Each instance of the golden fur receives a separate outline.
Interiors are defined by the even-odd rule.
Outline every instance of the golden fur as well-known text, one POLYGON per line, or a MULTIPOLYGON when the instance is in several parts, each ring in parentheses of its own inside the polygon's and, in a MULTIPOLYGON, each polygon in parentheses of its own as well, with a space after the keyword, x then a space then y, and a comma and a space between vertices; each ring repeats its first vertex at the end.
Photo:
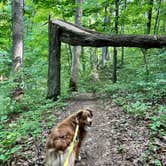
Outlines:
POLYGON ((74 135, 76 127, 76 125, 79 125, 78 135, 77 136, 78 140, 74 147, 74 149, 71 156, 69 160, 69 166, 74 166, 75 164, 75 162, 78 158, 79 153, 82 142, 84 139, 86 135, 87 131, 87 127, 91 126, 92 121, 92 117, 93 115, 91 110, 89 109, 82 109, 84 110, 79 110, 79 111, 73 114, 65 119, 55 127, 52 129, 51 133, 48 138, 46 142, 46 162, 45 166, 63 166, 66 159, 68 153, 68 149, 70 145, 73 140, 74 135))

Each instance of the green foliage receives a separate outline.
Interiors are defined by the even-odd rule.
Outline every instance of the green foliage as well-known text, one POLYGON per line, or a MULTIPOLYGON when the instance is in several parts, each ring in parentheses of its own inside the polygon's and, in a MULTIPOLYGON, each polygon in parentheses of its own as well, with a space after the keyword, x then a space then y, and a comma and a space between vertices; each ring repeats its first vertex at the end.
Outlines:
POLYGON ((61 97, 57 102, 52 102, 52 100, 46 100, 46 91, 47 91, 46 87, 47 79, 46 81, 47 70, 46 72, 47 65, 46 60, 44 55, 39 62, 37 57, 37 59, 29 59, 29 61, 26 61, 24 71, 24 96, 21 100, 17 101, 11 98, 11 92, 17 85, 13 82, 14 78, 7 81, 1 82, 0 97, 0 127, 0 146, 0 159, 0 163, 4 163, 9 160, 14 153, 18 153, 23 148, 16 143, 23 138, 28 138, 30 134, 35 138, 42 134, 43 127, 50 128, 55 124, 56 116, 49 112, 51 109, 55 109, 55 112, 59 108, 66 106, 61 97), (33 65, 31 60, 35 63, 33 65), (48 114, 50 116, 44 116, 48 114), (43 67, 41 70, 41 66, 43 67))
POLYGON ((166 111, 165 107, 160 105, 160 107, 159 105, 155 114, 154 112, 155 116, 154 114, 151 118, 150 116, 151 124, 150 122, 150 127, 154 134, 161 135, 159 136, 164 136, 166 131, 166 125, 165 127, 166 117, 166 111))
POLYGON ((0 71, 0 75, 5 76, 9 76, 9 72, 11 68, 11 59, 9 55, 5 52, 0 52, 0 67, 1 65, 0 71))
MULTIPOLYGON (((166 83, 165 70, 166 66, 165 62, 166 58, 165 53, 166 53, 165 49, 161 50, 150 50, 147 58, 148 62, 149 71, 148 80, 146 79, 147 77, 145 70, 143 59, 141 52, 137 49, 126 49, 125 58, 125 64, 122 68, 118 69, 118 83, 114 84, 102 77, 100 85, 100 86, 95 89, 98 89, 97 93, 106 98, 112 98, 113 102, 117 104, 123 108, 128 113, 136 119, 140 119, 146 123, 148 128, 151 132, 151 138, 144 153, 140 158, 140 160, 145 166, 149 160, 154 161, 154 164, 159 165, 163 164, 158 154, 159 147, 154 140, 157 138, 163 138, 166 133, 165 121, 166 123, 166 109, 165 104, 166 98, 165 93, 166 95, 166 86, 165 81, 166 83)), ((123 148, 120 147, 116 149, 121 153, 123 152, 123 148)), ((104 71, 103 70, 105 76, 106 74, 105 70, 107 70, 111 73, 108 66, 104 71)), ((103 74, 103 73, 99 73, 101 77, 103 74)))
POLYGON ((10 47, 10 43, 11 39, 10 41, 11 25, 11 5, 9 1, 3 1, 5 2, 1 1, 3 2, 0 1, 0 38, 1 36, 0 45, 0 56, 2 51, 5 52, 10 50, 10 48, 8 48, 8 44, 10 47))
POLYGON ((62 99, 56 102, 52 102, 51 100, 46 100, 44 96, 37 97, 35 92, 37 92, 38 86, 36 90, 36 91, 31 90, 29 94, 28 92, 21 101, 17 102, 12 100, 12 101, 9 106, 12 107, 12 111, 5 108, 2 109, 6 111, 2 113, 0 110, 1 115, 0 128, 0 146, 1 144, 0 151, 0 164, 2 161, 2 163, 10 159, 11 155, 17 152, 22 149, 21 145, 17 145, 17 141, 22 139, 23 138, 28 138, 31 134, 34 138, 40 136, 41 134, 44 126, 48 128, 52 127, 56 120, 56 116, 52 114, 52 110, 50 114, 50 109, 55 109, 56 112, 58 108, 64 107, 65 103, 62 100, 62 99), (45 116, 48 114, 50 116, 45 116))
MULTIPOLYGON (((66 0, 32 0, 34 1, 27 0, 24 9, 24 67, 22 75, 24 81, 22 86, 24 91, 24 96, 21 100, 17 101, 11 98, 11 93, 17 86, 11 75, 12 60, 11 51, 11 38, 12 34, 11 29, 11 1, 2 0, 0 4, 0 76, 5 76, 9 79, 5 81, 0 81, 0 164, 7 162, 14 153, 18 153, 22 147, 16 144, 23 137, 27 138, 30 134, 34 137, 40 135, 43 129, 42 126, 49 128, 54 124, 57 118, 52 112, 56 111, 60 108, 62 108, 67 104, 63 101, 71 96, 68 91, 72 57, 68 45, 62 45, 62 56, 61 60, 62 64, 61 79, 62 87, 61 91, 62 95, 56 103, 46 99, 47 89, 48 47, 48 15, 50 14, 52 18, 56 18, 74 22, 75 9, 77 6, 74 1, 66 0)), ((93 53, 92 49, 84 48, 84 53, 80 58, 79 87, 79 92, 90 92, 101 95, 99 96, 112 98, 113 102, 123 107, 125 111, 132 114, 135 118, 139 118, 149 120, 149 127, 154 135, 162 136, 166 133, 165 125, 166 117, 165 112, 166 76, 165 70, 166 68, 166 49, 154 49, 148 50, 147 60, 149 71, 149 75, 147 75, 142 53, 140 49, 130 48, 125 48, 125 58, 123 67, 120 65, 121 57, 121 48, 118 49, 118 82, 113 85, 111 80, 112 74, 112 60, 107 60, 105 67, 101 67, 101 49, 97 49, 96 60, 93 61, 90 57, 93 53), (97 67, 100 79, 98 82, 93 80, 93 62, 97 67)), ((98 1, 90 0, 85 0, 83 4, 83 25, 92 29, 105 33, 110 34, 114 33, 114 10, 115 8, 113 0, 109 1, 103 0, 98 1), (105 8, 107 9, 110 22, 104 24, 105 8)), ((123 1, 120 1, 119 23, 119 27, 125 26, 124 34, 144 34, 146 29, 147 17, 146 17, 149 6, 146 1, 135 1, 127 1, 127 5, 125 10, 123 1)), ((166 9, 165 1, 162 0, 158 33, 165 34, 165 15, 166 9)), ((158 4, 156 0, 153 7, 151 33, 153 33, 153 29, 156 19, 158 4)), ((124 152, 123 146, 117 148, 120 154, 124 152)), ((156 159, 155 162, 156 165, 161 165, 160 161, 156 159)), ((120 27, 118 33, 122 33, 120 27)), ((109 53, 112 55, 112 48, 109 53)))
POLYGON ((129 105, 124 106, 124 108, 125 108, 127 112, 132 113, 137 117, 146 117, 146 114, 149 108, 150 107, 146 104, 139 101, 138 101, 134 103, 132 103, 129 105))
POLYGON ((155 165, 158 166, 162 166, 162 162, 161 164, 160 160, 156 159, 155 161, 155 165))

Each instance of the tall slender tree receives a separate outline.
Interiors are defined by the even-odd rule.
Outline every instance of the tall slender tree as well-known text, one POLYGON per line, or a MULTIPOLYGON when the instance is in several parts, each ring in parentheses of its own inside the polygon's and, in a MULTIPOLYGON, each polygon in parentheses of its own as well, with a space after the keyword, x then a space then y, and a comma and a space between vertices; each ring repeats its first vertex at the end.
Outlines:
MULTIPOLYGON (((112 79, 113 83, 116 83, 117 79, 117 49, 118 48, 114 47, 113 60, 113 68, 112 79)), ((119 0, 115 0, 115 33, 118 34, 118 25, 119 11, 119 0)))
MULTIPOLYGON (((71 91, 78 91, 78 75, 79 63, 79 59, 81 52, 81 46, 77 46, 73 47, 73 54, 72 67, 71 74, 70 83, 69 87, 71 91)), ((76 10, 75 22, 77 25, 81 25, 82 15, 82 6, 83 0, 75 0, 75 3, 77 7, 76 10)))
POLYGON ((152 12, 153 4, 153 0, 149 0, 149 4, 148 17, 147 26, 147 30, 146 34, 150 34, 151 28, 152 12))
POLYGON ((157 12, 155 20, 154 29, 154 34, 156 35, 158 32, 159 25, 159 21, 160 9, 162 0, 159 0, 158 5, 157 12))
MULTIPOLYGON (((121 52, 122 50, 121 55, 121 66, 123 66, 124 62, 124 47, 122 47, 122 48, 121 52)), ((125 29, 125 25, 123 21, 122 28, 122 34, 124 34, 125 29)), ((124 0, 124 5, 123 10, 125 10, 127 5, 127 0, 124 0)))
POLYGON ((23 45, 23 35, 24 31, 23 18, 24 0, 13 0, 12 3, 12 33, 13 31, 12 37, 13 41, 12 50, 13 60, 12 65, 13 63, 12 72, 15 76, 15 82, 17 85, 15 89, 13 90, 12 94, 12 98, 15 98, 13 99, 18 100, 22 98, 23 96, 23 89, 22 85, 23 79, 22 75, 23 61, 23 50, 24 52, 23 45))
POLYGON ((12 34, 13 42, 13 46, 12 50, 13 58, 13 72, 17 72, 17 71, 21 70, 23 62, 23 29, 24 31, 23 24, 23 12, 24 4, 24 0, 13 0, 12 7, 12 22, 13 24, 12 28, 13 36, 12 34))
MULTIPOLYGON (((148 20, 146 26, 146 34, 150 34, 151 30, 152 15, 153 4, 153 0, 149 0, 148 3, 149 9, 148 7, 147 20, 148 20)), ((146 80, 148 80, 149 72, 147 60, 147 51, 149 50, 145 49, 142 49, 143 56, 145 65, 146 73, 146 80)))
MULTIPOLYGON (((109 25, 107 25, 110 20, 109 19, 108 15, 109 1, 107 0, 104 4, 104 24, 103 31, 106 32, 107 26, 109 25)), ((104 68, 106 60, 106 59, 110 59, 108 58, 109 56, 109 51, 108 47, 102 47, 102 65, 104 68)))

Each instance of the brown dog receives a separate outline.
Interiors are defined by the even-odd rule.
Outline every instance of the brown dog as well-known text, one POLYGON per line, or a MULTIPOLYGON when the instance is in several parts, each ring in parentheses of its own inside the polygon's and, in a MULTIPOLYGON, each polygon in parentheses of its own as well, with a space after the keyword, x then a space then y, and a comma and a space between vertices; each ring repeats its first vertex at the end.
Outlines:
POLYGON ((78 158, 79 153, 82 142, 86 135, 87 131, 87 129, 91 126, 92 122, 92 116, 93 118, 92 110, 88 109, 82 109, 84 110, 79 110, 79 111, 73 114, 64 120, 55 127, 52 129, 51 133, 48 138, 46 144, 46 166, 63 166, 66 159, 68 155, 69 149, 70 144, 72 143, 75 132, 76 127, 78 124, 79 128, 77 138, 78 139, 77 143, 75 143, 74 149, 70 157, 69 162, 69 166, 74 166, 75 164, 75 162, 78 158))

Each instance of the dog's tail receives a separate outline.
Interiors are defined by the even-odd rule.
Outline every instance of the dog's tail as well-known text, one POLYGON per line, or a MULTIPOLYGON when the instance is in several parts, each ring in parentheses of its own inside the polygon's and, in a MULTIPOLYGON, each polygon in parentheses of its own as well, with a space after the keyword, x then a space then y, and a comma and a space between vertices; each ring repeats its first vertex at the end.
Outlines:
MULTIPOLYGON (((68 153, 68 150, 64 151, 66 152, 59 151, 57 157, 56 162, 55 160, 55 165, 52 166, 64 166, 68 153)), ((69 159, 68 166, 74 166, 75 164, 75 152, 73 152, 70 157, 69 159)))
MULTIPOLYGON (((65 151, 64 152, 62 151, 55 152, 55 149, 49 149, 47 154, 48 156, 46 161, 45 166, 64 166, 64 164, 66 160, 66 159, 68 156, 69 149, 68 149, 65 151)), ((74 166, 75 164, 75 152, 74 150, 69 159, 69 161, 68 166, 74 166)))
POLYGON ((45 166, 63 166, 63 152, 59 151, 60 152, 55 152, 55 149, 50 149, 48 150, 47 151, 47 156, 45 164, 45 166))
POLYGON ((62 163, 64 163, 63 159, 64 161, 63 157, 64 159, 64 155, 62 151, 59 151, 58 154, 58 159, 57 157, 58 162, 58 166, 63 166, 64 164, 62 163))

